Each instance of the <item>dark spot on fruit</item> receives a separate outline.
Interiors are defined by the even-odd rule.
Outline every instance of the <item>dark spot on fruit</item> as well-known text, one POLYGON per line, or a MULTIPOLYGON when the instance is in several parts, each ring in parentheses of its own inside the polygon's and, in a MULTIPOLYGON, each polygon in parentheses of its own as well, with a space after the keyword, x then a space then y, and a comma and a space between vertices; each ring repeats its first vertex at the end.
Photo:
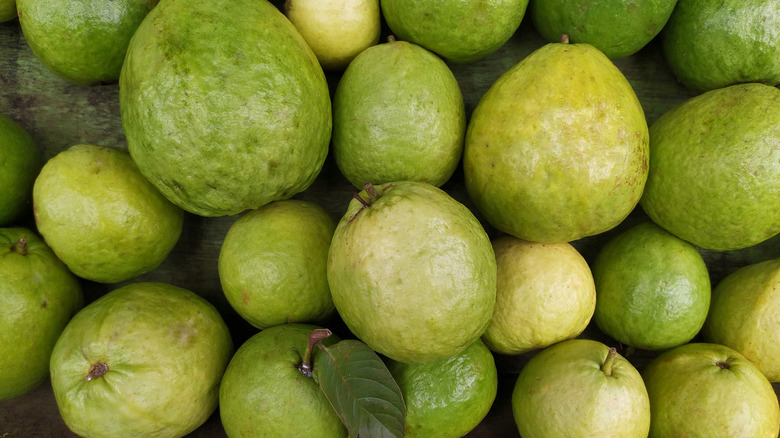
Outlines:
POLYGON ((42 301, 41 308, 46 308, 47 306, 47 299, 45 299, 42 301))
POLYGON ((250 300, 250 296, 248 292, 247 291, 243 291, 241 295, 242 302, 245 304, 248 304, 250 300))
POLYGON ((109 369, 108 365, 104 363, 98 362, 99 363, 92 364, 86 377, 86 380, 89 381, 93 380, 93 379, 101 377, 105 375, 109 369))
POLYGON ((727 362, 723 361, 719 361, 715 363, 719 368, 724 369, 730 369, 730 365, 727 362))

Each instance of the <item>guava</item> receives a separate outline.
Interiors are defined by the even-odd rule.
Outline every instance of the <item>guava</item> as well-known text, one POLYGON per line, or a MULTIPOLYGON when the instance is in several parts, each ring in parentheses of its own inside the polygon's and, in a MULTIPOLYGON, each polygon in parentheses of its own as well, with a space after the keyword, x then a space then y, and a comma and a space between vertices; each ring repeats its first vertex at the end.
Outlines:
POLYGON ((652 415, 651 419, 650 436, 659 438, 674 437, 731 437, 776 438, 780 430, 780 408, 773 387, 760 371, 743 356, 731 348, 722 345, 707 343, 688 343, 664 352, 649 363, 642 373, 649 396, 652 415))
POLYGON ((405 438, 460 438, 472 431, 485 417, 491 408, 496 397, 498 383, 497 370, 492 353, 479 339, 458 354, 421 364, 406 364, 390 360, 387 366, 401 390, 406 407, 405 438))
POLYGON ((774 259, 741 267, 730 274, 720 281, 713 290, 711 307, 704 326, 703 335, 705 340, 727 346, 739 352, 755 365, 772 382, 780 381, 780 341, 777 328, 780 323, 780 258, 774 259))
POLYGON ((596 304, 596 290, 590 268, 585 260, 575 248, 568 243, 545 244, 525 241, 512 236, 504 235, 494 240, 493 244, 497 265, 497 291, 496 302, 491 320, 481 339, 491 350, 503 354, 518 354, 546 347, 558 342, 575 337, 584 331, 591 320, 596 304))
POLYGON ((159 0, 45 0, 17 0, 18 16, 25 39, 38 59, 55 74, 71 82, 82 85, 115 82, 119 77, 129 42, 136 29, 146 16, 157 4, 159 0))
POLYGON ((750 247, 768 239, 780 232, 780 198, 777 194, 780 179, 780 89, 760 84, 740 84, 707 92, 689 99, 665 113, 651 126, 650 163, 648 180, 640 204, 654 222, 679 237, 701 248, 720 251, 750 247))
POLYGON ((16 0, 0 0, 0 22, 5 22, 10 21, 17 18, 16 0))
POLYGON ((258 209, 246 213, 232 224, 222 244, 218 261, 219 276, 223 291, 229 303, 242 317, 256 327, 262 329, 279 324, 293 322, 326 322, 336 312, 327 282, 327 265, 328 251, 336 223, 323 208, 310 202, 298 200, 275 201, 258 209))
POLYGON ((0 228, 0 352, 0 400, 10 399, 23 394, 36 387, 48 377, 50 356, 55 343, 70 319, 83 305, 82 289, 78 280, 54 254, 41 238, 30 229, 18 228, 0 228))
MULTIPOLYGON (((219 401, 221 422, 227 435, 231 438, 344 438, 348 436, 346 429, 325 395, 312 377, 304 375, 299 369, 305 355, 311 331, 320 327, 306 324, 292 323, 274 326, 257 333, 242 344, 231 360, 224 374, 220 388, 219 401)), ((327 345, 337 340, 334 335, 322 341, 327 345)), ((313 354, 318 354, 318 348, 313 348, 313 354)))
POLYGON ((154 269, 162 263, 179 239, 183 224, 183 212, 160 194, 141 174, 127 151, 121 149, 91 145, 75 145, 51 158, 43 167, 34 184, 33 197, 36 223, 39 231, 51 248, 73 273, 83 278, 98 282, 115 283, 131 279, 154 269))
POLYGON ((285 14, 301 34, 317 57, 322 67, 327 70, 344 70, 355 56, 367 48, 377 44, 381 29, 381 19, 379 0, 287 0, 284 5, 285 14))
POLYGON ((598 436, 647 438, 651 417, 650 401, 641 375, 631 363, 612 349, 597 341, 586 339, 571 339, 553 345, 542 350, 530 359, 518 375, 512 395, 512 409, 519 433, 524 438, 551 437, 593 437, 598 436))
POLYGON ((520 25, 526 10, 528 0, 494 0, 487 2, 480 0, 455 0, 444 2, 437 0, 381 0, 382 13, 390 29, 398 39, 410 41, 436 53, 450 61, 463 63, 476 61, 496 51, 510 39, 520 25))
POLYGON ((165 1, 154 9, 141 24, 131 41, 120 79, 120 111, 130 153, 141 171, 164 196, 187 211, 202 216, 226 216, 257 208, 271 201, 289 198, 307 188, 319 174, 327 153, 331 131, 331 105, 327 81, 315 55, 290 21, 270 1, 236 0, 225 2, 204 2, 196 0, 165 1))
POLYGON ((0 193, 0 226, 7 225, 18 219, 26 212, 31 214, 32 187, 43 163, 40 152, 30 136, 22 127, 8 117, 0 114, 0 185, 3 189, 0 193))
POLYGON ((80 436, 99 437, 181 437, 200 426, 217 407, 220 380, 233 352, 232 340, 226 324, 212 304, 192 292, 166 283, 139 282, 115 289, 88 305, 72 318, 55 345, 50 362, 51 383, 60 413, 67 426, 80 436))
POLYGON ((344 176, 357 188, 362 188, 365 183, 380 184, 396 181, 422 181, 437 186, 444 184, 453 174, 461 159, 466 122, 463 97, 456 78, 445 63, 439 57, 418 45, 401 41, 390 41, 367 49, 358 55, 349 66, 340 80, 333 101, 333 132, 332 149, 336 163, 344 176))
POLYGON ((623 344, 646 350, 663 350, 687 343, 699 332, 707 316, 710 303, 711 286, 707 267, 699 251, 692 245, 648 221, 628 229, 606 243, 592 264, 597 296, 594 320, 602 331, 623 344))
POLYGON ((659 33, 667 22, 678 0, 636 0, 627 2, 623 0, 605 0, 599 1, 577 0, 573 1, 563 0, 531 0, 528 7, 529 13, 537 30, 548 42, 558 42, 565 33, 573 43, 588 43, 600 50, 611 59, 626 57, 639 51, 659 33))
POLYGON ((679 2, 661 33, 664 54, 667 63, 678 80, 687 87, 699 92, 720 88, 739 83, 755 82, 773 85, 780 83, 780 2, 763 0, 687 0, 679 2))
POLYGON ((467 129, 463 162, 466 190, 478 209, 493 226, 506 233, 525 240, 545 243, 566 242, 601 233, 614 227, 627 217, 639 201, 647 177, 648 155, 648 130, 643 110, 630 84, 614 64, 599 50, 588 44, 550 43, 539 48, 501 76, 480 100, 473 113, 467 129))
POLYGON ((327 276, 336 309, 352 333, 374 350, 396 361, 407 363, 421 363, 460 353, 480 337, 489 323, 496 298, 496 261, 489 239, 481 224, 468 208, 440 189, 423 182, 401 181, 377 186, 367 185, 349 204, 337 226, 329 251, 327 276))

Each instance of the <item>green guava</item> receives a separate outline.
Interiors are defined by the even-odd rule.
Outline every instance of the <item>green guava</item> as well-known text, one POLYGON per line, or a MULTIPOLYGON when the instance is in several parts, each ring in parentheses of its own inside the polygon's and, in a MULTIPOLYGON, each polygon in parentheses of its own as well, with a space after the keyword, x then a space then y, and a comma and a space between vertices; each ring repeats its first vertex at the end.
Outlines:
POLYGON ((322 207, 306 201, 294 200, 275 201, 258 209, 246 213, 232 224, 222 244, 218 261, 219 276, 223 291, 229 303, 242 317, 256 327, 261 329, 280 324, 292 322, 324 323, 336 312, 327 282, 327 265, 328 251, 336 223, 322 207))
POLYGON ((304 38, 317 57, 322 67, 327 70, 342 70, 362 51, 378 43, 381 30, 381 17, 379 0, 286 0, 284 4, 285 14, 304 38))
POLYGON ((17 18, 16 0, 0 0, 0 22, 5 22, 10 21, 17 18))
POLYGON ((7 225, 22 216, 27 210, 28 214, 32 211, 31 206, 33 184, 43 163, 41 155, 37 147, 28 133, 14 121, 0 113, 0 187, 4 188, 0 192, 0 226, 7 225))
POLYGON ((593 263, 593 276, 595 281, 597 296, 594 320, 602 331, 623 344, 642 349, 653 350, 663 350, 687 343, 699 332, 707 316, 710 303, 711 286, 708 270, 701 255, 694 246, 648 221, 626 230, 605 244, 593 263))
POLYGON ((639 201, 647 177, 648 155, 648 130, 643 110, 630 84, 614 64, 602 53, 591 45, 552 43, 539 48, 500 77, 481 99, 473 113, 467 129, 463 161, 466 191, 487 220, 498 229, 521 239, 543 243, 566 242, 607 231, 625 219, 639 201))
POLYGON ((162 1, 139 27, 130 44, 120 80, 120 110, 129 151, 141 171, 163 195, 187 211, 204 216, 225 216, 256 208, 275 200, 286 199, 306 189, 318 175, 326 157, 331 131, 331 104, 327 82, 315 55, 288 19, 270 1, 236 0, 225 2, 204 2, 196 0, 162 1))
POLYGON ((498 379, 496 366, 492 353, 479 339, 461 352, 455 355, 420 364, 406 364, 390 360, 387 366, 401 390, 406 407, 405 438, 459 438, 468 434, 485 418, 492 406, 497 394, 498 379))
POLYGON ((0 228, 0 352, 0 400, 10 399, 25 393, 43 382, 49 376, 49 359, 55 343, 71 317, 81 308, 83 301, 81 286, 77 279, 54 254, 38 235, 26 228, 0 228))
POLYGON ((493 244, 497 265, 497 289, 496 302, 491 320, 481 339, 491 350, 506 355, 518 354, 544 348, 558 342, 578 336, 585 330, 592 318, 596 304, 596 290, 590 268, 580 253, 569 242, 546 244, 525 241, 512 236, 504 235, 494 240, 493 244))
POLYGON ((562 437, 580 438, 602 436, 626 438, 647 438, 651 417, 650 401, 641 375, 630 362, 602 343, 587 339, 570 339, 544 349, 531 358, 518 375, 512 395, 512 409, 518 430, 523 438, 562 437))
POLYGON ((677 236, 702 248, 720 251, 750 247, 766 240, 780 232, 780 197, 777 192, 780 182, 780 89, 760 84, 740 84, 703 93, 666 112, 651 126, 650 163, 648 180, 640 204, 654 222, 677 236))
MULTIPOLYGON (((346 429, 328 400, 313 378, 306 376, 298 369, 304 357, 311 331, 320 327, 305 324, 291 323, 270 327, 249 338, 236 352, 225 371, 220 388, 219 401, 221 422, 227 435, 232 438, 344 438, 348 436, 346 429)), ((322 341, 327 344, 338 341, 334 335, 322 341)), ((313 348, 313 354, 318 354, 318 348, 313 348)))
POLYGON ((25 39, 38 59, 55 74, 71 82, 82 85, 110 82, 115 82, 119 77, 129 42, 136 29, 148 13, 159 1, 155 0, 17 0, 18 16, 25 39))
POLYGON ((482 335, 491 317, 496 297, 496 261, 488 236, 471 211, 442 190, 423 182, 402 181, 378 186, 369 185, 352 200, 337 226, 329 252, 327 276, 336 309, 352 333, 377 352, 397 361, 407 363, 420 363, 458 354, 482 335))
POLYGON ((452 0, 445 2, 438 0, 382 0, 380 3, 383 16, 391 30, 398 39, 410 41, 436 53, 453 62, 474 62, 496 51, 515 33, 525 14, 528 0, 494 0, 487 2, 483 0, 452 0))
POLYGON ((39 231, 53 251, 77 276, 97 282, 115 283, 131 279, 156 268, 167 256, 177 242, 182 230, 183 212, 160 194, 140 173, 126 150, 92 145, 76 145, 52 157, 43 167, 34 185, 33 196, 36 223, 39 231))
POLYGON ((51 383, 60 413, 67 426, 81 436, 114 438, 143 436, 152 438, 181 437, 200 426, 217 407, 220 380, 233 352, 232 339, 225 323, 217 311, 209 302, 190 291, 165 283, 141 282, 115 289, 88 305, 72 318, 54 347, 50 364, 51 383))
POLYGON ((333 153, 337 164, 343 175, 359 189, 366 183, 382 184, 394 181, 422 181, 437 186, 444 184, 453 174, 461 159, 466 122, 463 97, 455 76, 439 57, 415 44, 399 41, 393 41, 366 49, 353 60, 340 80, 333 100, 333 153))
POLYGON ((724 87, 738 83, 756 82, 774 85, 780 83, 780 2, 769 0, 680 0, 661 34, 664 54, 668 65, 679 81, 687 87, 700 92, 724 87))
POLYGON ((777 397, 771 384, 759 370, 743 356, 731 348, 717 344, 703 343, 688 343, 664 352, 649 363, 642 373, 649 397, 652 414, 651 419, 650 436, 659 438, 694 437, 733 437, 776 438, 780 432, 780 410, 777 397))
POLYGON ((640 50, 660 32, 674 10, 677 0, 604 0, 600 1, 582 0, 531 0, 528 7, 529 13, 537 30, 548 42, 558 42, 565 33, 573 43, 588 43, 600 50, 611 59, 629 56, 640 50))
POLYGON ((776 328, 780 322, 780 257, 770 260, 752 264, 739 268, 720 281, 712 291, 712 303, 703 330, 703 336, 707 341, 728 346, 739 352, 758 367, 770 382, 780 382, 780 334, 776 328))

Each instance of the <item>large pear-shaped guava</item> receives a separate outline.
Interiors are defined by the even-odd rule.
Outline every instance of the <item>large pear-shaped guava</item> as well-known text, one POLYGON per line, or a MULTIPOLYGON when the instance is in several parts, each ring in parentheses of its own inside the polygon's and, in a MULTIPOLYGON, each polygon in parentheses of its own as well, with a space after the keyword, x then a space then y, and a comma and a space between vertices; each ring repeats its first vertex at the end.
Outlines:
POLYGON ((467 131, 464 155, 465 182, 469 195, 489 222, 498 229, 525 240, 540 242, 565 242, 600 233, 617 225, 630 213, 640 199, 647 178, 648 154, 648 129, 643 110, 630 84, 618 69, 604 54, 588 44, 551 43, 537 50, 500 77, 483 97, 474 111, 467 131))
POLYGON ((295 28, 277 8, 265 0, 237 0, 204 2, 193 0, 162 1, 140 25, 130 44, 120 80, 121 115, 130 153, 141 171, 167 198, 187 211, 204 216, 224 216, 259 207, 271 201, 288 198, 308 187, 318 175, 327 153, 331 127, 331 108, 327 82, 316 57, 295 28))

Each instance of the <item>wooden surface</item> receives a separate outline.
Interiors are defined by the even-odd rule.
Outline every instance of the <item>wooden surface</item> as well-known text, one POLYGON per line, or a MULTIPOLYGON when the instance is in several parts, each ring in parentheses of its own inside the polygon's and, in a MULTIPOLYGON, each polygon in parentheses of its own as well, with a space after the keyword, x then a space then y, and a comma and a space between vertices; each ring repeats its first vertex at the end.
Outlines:
MULTIPOLYGON (((126 143, 121 127, 117 85, 82 87, 71 84, 53 75, 37 60, 28 47, 17 21, 0 24, 0 112, 15 120, 30 133, 47 159, 75 144, 86 143, 126 148, 126 143)), ((237 346, 257 331, 239 317, 228 304, 221 291, 217 270, 217 258, 224 235, 236 217, 204 218, 186 214, 181 239, 168 258, 159 268, 132 281, 165 281, 196 292, 214 304, 227 321, 237 346)), ((666 111, 694 95, 676 82, 665 64, 658 43, 653 42, 637 54, 615 62, 633 86, 642 104, 649 125, 666 111)), ((0 402, 0 438, 57 437, 74 436, 61 421, 48 381, 35 390, 14 400, 0 402)), ((544 43, 526 19, 514 37, 498 52, 475 63, 451 66, 463 91, 467 114, 471 113, 481 96, 500 75, 544 43)), ((513 357, 496 355, 500 379, 497 399, 487 418, 468 437, 518 437, 511 410, 510 397, 516 375, 531 354, 513 357)), ((297 198, 309 200, 323 206, 337 219, 343 215, 355 189, 339 174, 334 162, 329 158, 316 182, 297 198)), ((714 284, 737 267, 780 256, 780 236, 760 245, 746 250, 725 252, 702 251, 714 284)), ((623 224, 609 232, 572 243, 591 262, 603 243, 620 231, 646 218, 638 207, 623 224)), ((224 437, 217 412, 189 437, 224 437)), ((443 189, 474 210, 465 193, 460 168, 443 189)), ((83 281, 87 302, 125 283, 108 285, 83 281)), ((640 371, 655 354, 621 348, 622 352, 640 371)), ((591 325, 582 336, 616 344, 591 325)), ((328 326, 344 337, 350 336, 342 323, 337 320, 328 326)), ((492 238, 499 235, 475 212, 492 238)), ((338 82, 339 74, 329 74, 332 91, 338 82)), ((34 226, 29 217, 19 225, 34 226)))

